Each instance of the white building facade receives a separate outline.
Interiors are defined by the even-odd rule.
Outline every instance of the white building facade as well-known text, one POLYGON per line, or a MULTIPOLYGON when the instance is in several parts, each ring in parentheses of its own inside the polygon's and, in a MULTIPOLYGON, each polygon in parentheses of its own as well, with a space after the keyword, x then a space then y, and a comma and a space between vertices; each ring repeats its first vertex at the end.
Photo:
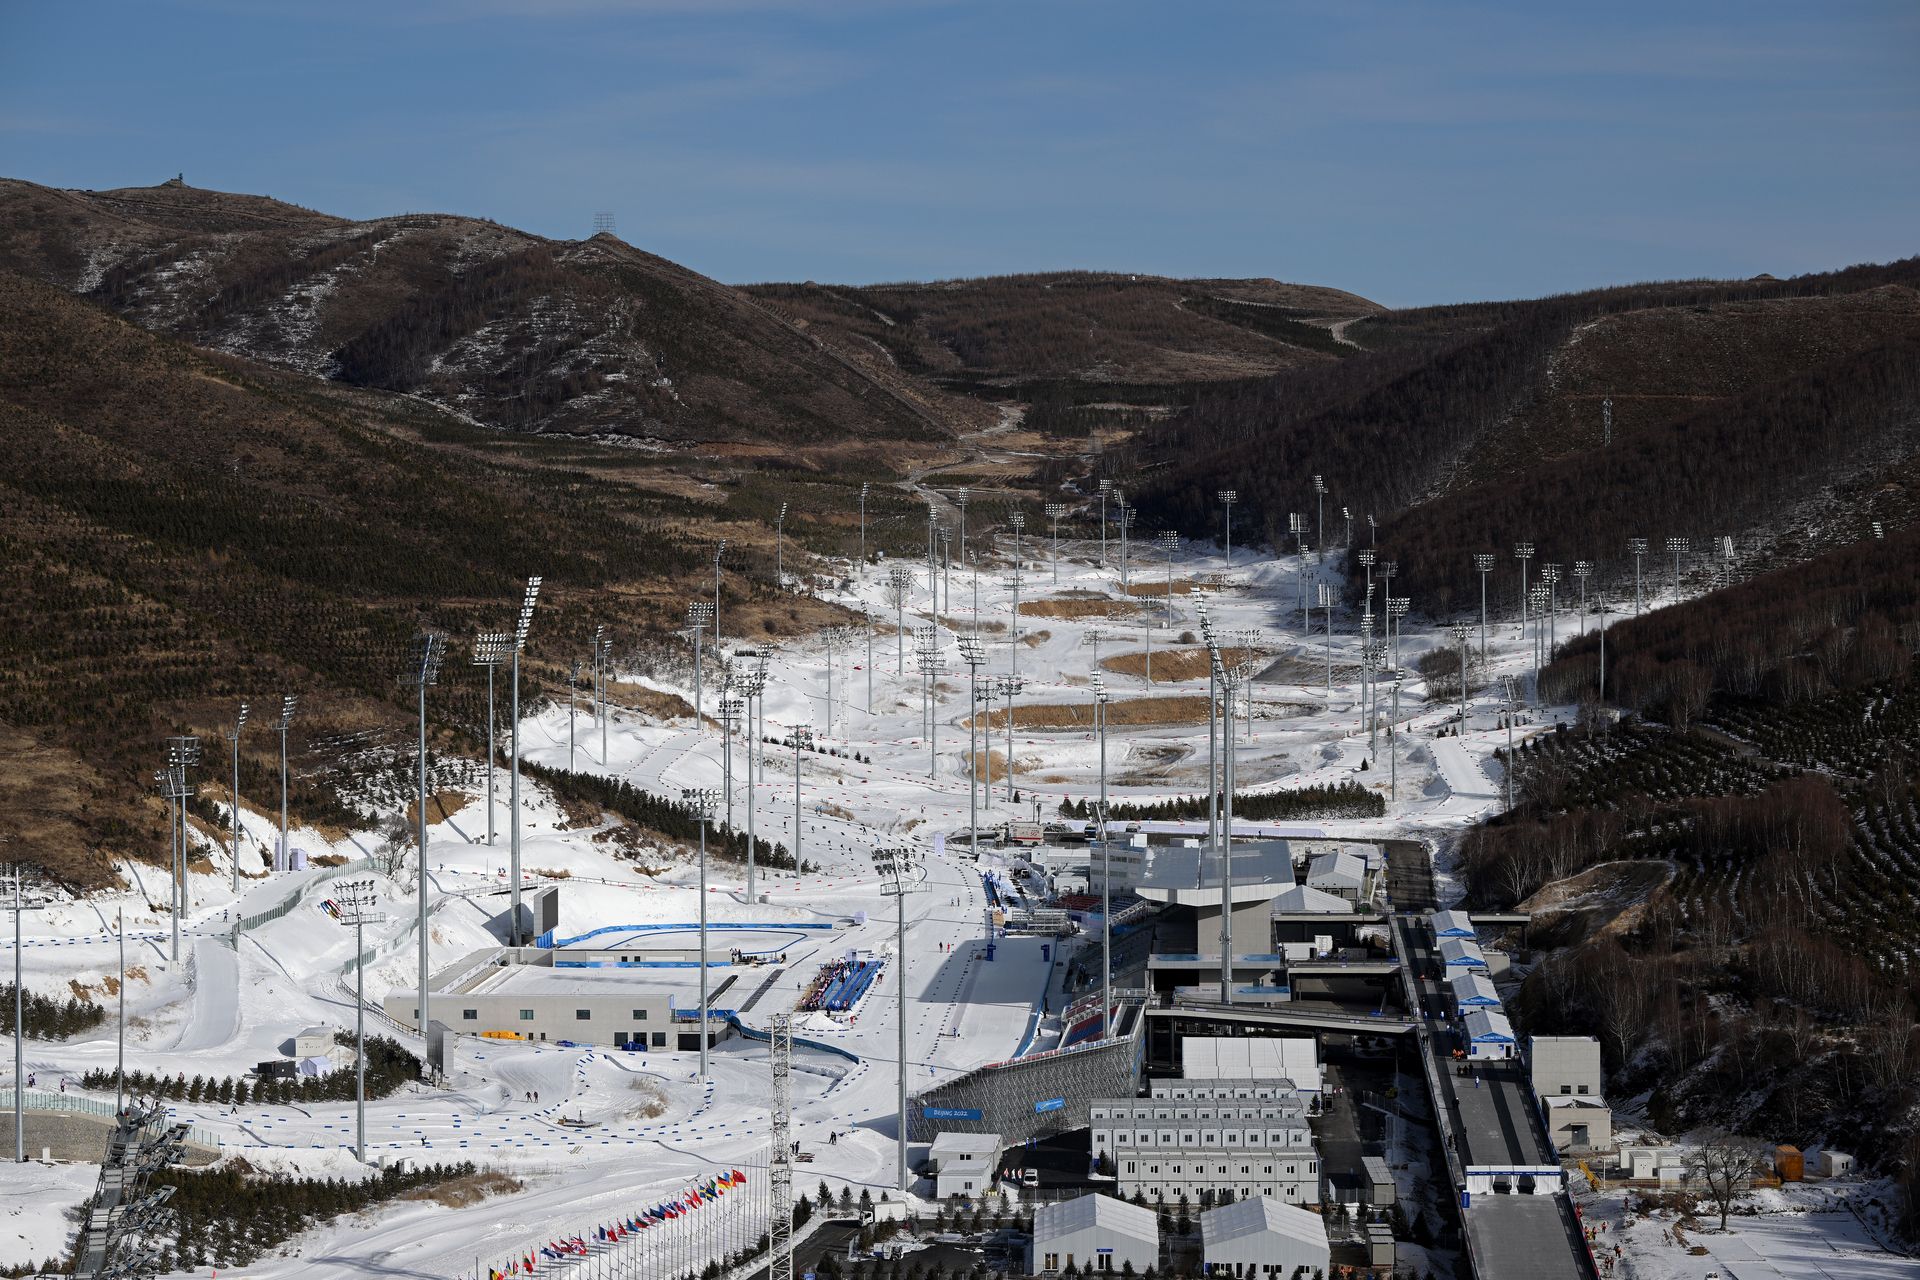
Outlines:
POLYGON ((1159 1264, 1158 1216, 1154 1211, 1101 1194, 1089 1194, 1073 1200, 1035 1206, 1028 1268, 1030 1274, 1060 1273, 1071 1267, 1079 1273, 1119 1274, 1129 1268, 1136 1277, 1159 1264))
POLYGON ((1264 1196, 1257 1196, 1207 1211, 1200 1217, 1204 1263, 1209 1276, 1230 1276, 1240 1280, 1290 1280, 1329 1273, 1330 1248, 1322 1219, 1316 1213, 1264 1196))
POLYGON ((1230 1191, 1236 1200, 1264 1195, 1289 1204, 1317 1204, 1320 1200, 1320 1170, 1307 1119, 1306 1106, 1298 1094, 1289 1092, 1274 1097, 1234 1099, 1180 1099, 1167 1097, 1097 1100, 1089 1104, 1093 1151, 1113 1160, 1119 1194, 1130 1198, 1137 1194, 1154 1203, 1200 1202, 1230 1191))

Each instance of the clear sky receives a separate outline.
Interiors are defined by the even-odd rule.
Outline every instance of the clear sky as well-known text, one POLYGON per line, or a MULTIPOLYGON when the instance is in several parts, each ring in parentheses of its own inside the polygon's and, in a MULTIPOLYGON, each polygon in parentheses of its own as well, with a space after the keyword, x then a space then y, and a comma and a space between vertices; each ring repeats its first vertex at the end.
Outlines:
POLYGON ((354 218, 425 209, 484 216, 554 237, 588 235, 596 210, 614 211, 622 238, 726 281, 923 279, 1059 268, 1278 278, 1339 286, 1393 305, 1522 296, 1638 279, 1799 272, 1920 253, 1920 3, 1620 2, 1439 3, 1135 0, 207 0, 198 3, 0 0, 0 174, 74 188, 151 184, 182 171, 193 185, 272 195, 354 218))

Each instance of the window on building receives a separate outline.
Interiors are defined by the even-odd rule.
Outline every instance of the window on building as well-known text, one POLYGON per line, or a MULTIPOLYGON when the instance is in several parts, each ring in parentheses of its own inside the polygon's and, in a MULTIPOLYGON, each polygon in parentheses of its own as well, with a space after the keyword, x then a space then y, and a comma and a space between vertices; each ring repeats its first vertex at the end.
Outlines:
POLYGON ((1563 1095, 1569 1095, 1573 1093, 1573 1086, 1570 1084, 1562 1084, 1560 1087, 1560 1093, 1563 1095))
POLYGON ((1049 1270, 1059 1270, 1058 1254, 1049 1252, 1044 1255, 1044 1269, 1049 1270))
POLYGON ((652 1047, 662 1047, 666 1046, 667 1036, 665 1032, 656 1031, 652 1033, 652 1047))
POLYGON ((587 1009, 576 1009, 575 1016, 576 1020, 585 1021, 591 1019, 591 1011, 587 1009))
POLYGON ((634 1021, 648 1021, 648 1011, 644 1009, 633 1009, 632 1014, 634 1021))
POLYGON ((1582 1095, 1586 1095, 1590 1093, 1590 1086, 1584 1083, 1583 1083, 1578 1086, 1578 1093, 1582 1095))
POLYGON ((477 1020, 477 1009, 462 1009, 462 1019, 466 1021, 473 1021, 477 1020))
POLYGON ((531 1009, 520 1009, 518 1012, 519 1020, 524 1021, 533 1021, 535 1016, 535 1011, 531 1009))

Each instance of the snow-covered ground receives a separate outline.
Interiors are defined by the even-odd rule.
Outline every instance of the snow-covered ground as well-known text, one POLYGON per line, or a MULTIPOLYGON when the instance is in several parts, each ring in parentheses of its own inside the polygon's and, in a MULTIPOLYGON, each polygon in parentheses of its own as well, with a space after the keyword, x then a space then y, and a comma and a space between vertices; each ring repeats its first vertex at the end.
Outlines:
MULTIPOLYGON (((907 899, 908 1086, 914 1090, 1057 1035, 1057 976, 1034 940, 1002 939, 994 962, 984 961, 984 902, 977 870, 934 844, 967 824, 967 668, 943 625, 932 778, 911 639, 902 675, 891 634, 837 653, 832 676, 818 640, 777 647, 765 698, 768 733, 804 725, 842 755, 803 754, 800 851, 816 872, 761 872, 761 902, 747 901, 740 867, 710 869, 709 916, 714 925, 765 924, 766 932, 717 935, 713 945, 786 951, 785 969, 741 1016, 753 1028, 792 1003, 823 961, 856 948, 888 958, 883 975, 847 1019, 808 1015, 799 1030, 857 1056, 858 1061, 803 1050, 795 1067, 795 1135, 814 1156, 800 1183, 892 1187, 897 1020, 894 911, 870 863, 876 844, 912 843, 924 857, 923 882, 907 899), (831 923, 831 930, 779 932, 786 923, 831 923)), ((767 1164, 768 1076, 765 1046, 738 1036, 714 1051, 711 1081, 697 1079, 697 1055, 656 1049, 640 1054, 461 1038, 444 1087, 411 1089, 366 1107, 370 1158, 472 1159, 525 1177, 524 1192, 464 1209, 392 1207, 315 1232, 292 1256, 247 1267, 250 1276, 472 1275, 474 1265, 585 1228, 729 1167, 759 1179, 767 1164)), ((241 900, 232 895, 224 844, 209 851, 217 873, 192 877, 179 961, 170 959, 163 872, 128 866, 129 892, 28 911, 24 959, 31 988, 64 994, 79 986, 101 1001, 116 965, 115 909, 127 909, 129 1067, 155 1073, 236 1075, 286 1051, 293 1033, 310 1024, 352 1027, 352 933, 319 907, 336 870, 263 875, 274 817, 243 812, 241 900), (236 954, 223 939, 235 916, 257 913, 304 892, 293 911, 246 933, 236 954)), ((1225 638, 1257 627, 1260 648, 1309 682, 1255 681, 1252 735, 1236 745, 1241 789, 1275 789, 1350 779, 1388 790, 1384 736, 1367 771, 1353 619, 1335 614, 1333 688, 1325 684, 1324 611, 1305 633, 1296 604, 1296 561, 1187 551, 1175 576, 1226 575, 1204 605, 1225 638)), ((697 870, 684 851, 621 857, 604 828, 573 827, 549 794, 522 779, 522 866, 535 884, 560 883, 562 937, 610 926, 693 922, 698 912, 697 870)), ((1384 818, 1302 824, 1332 837, 1432 836, 1465 828, 1500 803, 1494 700, 1478 697, 1465 736, 1433 738, 1456 706, 1426 704, 1417 678, 1402 687, 1397 799, 1384 818)), ((485 844, 484 783, 430 832, 427 865, 434 969, 498 942, 508 853, 507 786, 500 780, 493 846, 485 844)), ((666 795, 723 784, 723 739, 713 727, 615 712, 600 759, 600 734, 578 720, 573 764, 666 795)), ((178 1111, 256 1165, 320 1173, 352 1168, 353 1107, 179 1105, 178 1111)), ((1019 617, 1019 705, 1091 702, 1089 629, 1105 629, 1104 658, 1139 647, 1140 631, 1103 618, 1019 617)), ((1109 731, 1109 792, 1115 800, 1155 799, 1204 787, 1205 721, 1109 731)), ((1098 746, 1086 730, 1015 731, 1013 750, 1022 817, 1098 793, 1098 746)), ((73 1205, 91 1173, 10 1165, 0 1170, 0 1202, 44 1208, 29 1230, 0 1219, 0 1264, 46 1256, 55 1209, 73 1205)), ((731 773, 733 822, 795 847, 794 752, 769 745, 763 775, 749 781, 744 740, 734 740, 731 773)), ((378 884, 389 919, 368 934, 380 957, 365 974, 370 1004, 415 980, 416 898, 411 872, 378 884)), ((113 1021, 73 1042, 27 1045, 28 1070, 43 1090, 115 1061, 113 1021)), ((1121 596, 1115 568, 1096 565, 1094 547, 1072 546, 1054 584, 1045 558, 1027 565, 1022 600, 1068 591, 1121 596)), ((1002 572, 978 582, 988 677, 1010 673, 1016 658, 1011 580, 1002 572)), ((940 616, 971 626, 974 580, 957 571, 936 615, 923 566, 906 609, 908 629, 940 616)), ((568 767, 568 710, 559 706, 522 723, 522 755, 547 766, 568 767)), ((336 842, 296 829, 290 843, 313 854, 365 859, 378 842, 369 832, 336 842)), ((1532 658, 1512 623, 1493 627, 1494 671, 1520 674, 1532 658)), ((1203 692, 1204 678, 1183 686, 1106 673, 1116 699, 1203 692)), ((838 600, 891 624, 879 568, 838 600)), ((1154 649, 1199 626, 1200 596, 1179 595, 1154 649)), ((1406 667, 1446 635, 1409 624, 1400 649, 1406 667)), ((724 1004, 745 1004, 772 969, 746 968, 724 1004)), ((983 826, 1009 816, 1004 787, 980 809, 983 826)))

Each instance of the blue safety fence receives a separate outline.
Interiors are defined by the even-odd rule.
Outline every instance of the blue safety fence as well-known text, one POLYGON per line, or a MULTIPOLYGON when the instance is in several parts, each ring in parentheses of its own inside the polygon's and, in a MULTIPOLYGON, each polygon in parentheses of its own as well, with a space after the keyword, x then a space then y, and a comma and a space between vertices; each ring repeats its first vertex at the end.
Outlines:
MULTIPOLYGON (((859 1055, 839 1046, 794 1035, 792 1039, 795 1046, 826 1053, 856 1063, 863 1062, 859 1055)), ((751 1027, 739 1021, 737 1017, 731 1017, 726 1020, 731 1027, 746 1038, 765 1043, 771 1039, 769 1033, 751 1027)))
MULTIPOLYGON (((555 930, 546 930, 535 939, 535 947, 550 949, 566 947, 591 938, 611 933, 647 933, 699 929, 698 922, 669 923, 656 923, 602 926, 581 934, 565 938, 555 938, 555 930)), ((808 922, 724 922, 708 924, 709 932, 748 930, 805 930, 828 931, 837 927, 832 923, 808 922)))

